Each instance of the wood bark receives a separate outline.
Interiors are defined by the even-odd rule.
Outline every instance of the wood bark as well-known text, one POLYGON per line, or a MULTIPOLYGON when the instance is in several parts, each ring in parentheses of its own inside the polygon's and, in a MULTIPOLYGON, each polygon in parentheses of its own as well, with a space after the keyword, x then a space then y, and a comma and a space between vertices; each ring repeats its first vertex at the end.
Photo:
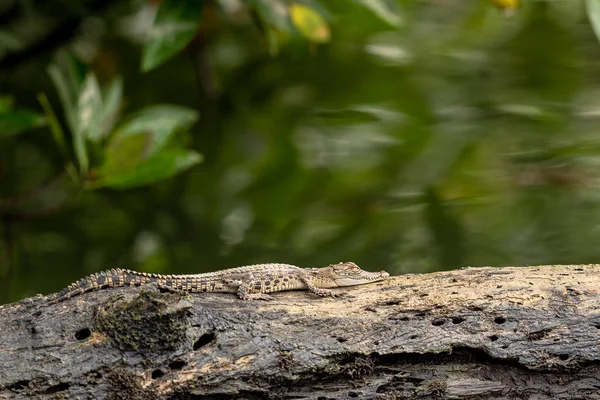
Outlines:
POLYGON ((59 304, 49 305, 40 297, 0 307, 0 398, 71 399, 354 399, 464 399, 600 399, 600 264, 528 267, 474 268, 428 274, 395 276, 383 282, 338 290, 340 298, 320 298, 303 291, 276 293, 274 302, 243 301, 230 294, 200 294, 160 293, 156 287, 111 289, 80 296, 59 304))

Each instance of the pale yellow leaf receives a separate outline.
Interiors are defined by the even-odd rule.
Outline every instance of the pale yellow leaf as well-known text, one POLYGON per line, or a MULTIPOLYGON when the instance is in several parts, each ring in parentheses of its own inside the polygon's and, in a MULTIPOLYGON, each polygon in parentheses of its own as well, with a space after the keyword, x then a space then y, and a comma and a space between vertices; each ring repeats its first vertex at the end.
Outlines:
POLYGON ((304 36, 311 41, 318 43, 325 43, 329 41, 330 35, 330 31, 327 23, 323 17, 316 11, 302 4, 296 3, 292 3, 289 9, 291 19, 294 25, 302 34, 304 36))

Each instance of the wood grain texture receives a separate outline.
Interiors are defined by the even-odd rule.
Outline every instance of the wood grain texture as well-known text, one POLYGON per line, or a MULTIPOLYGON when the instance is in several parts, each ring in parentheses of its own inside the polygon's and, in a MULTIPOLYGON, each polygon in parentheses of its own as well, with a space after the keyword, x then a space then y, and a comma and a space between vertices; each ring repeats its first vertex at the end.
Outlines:
POLYGON ((600 399, 600 265, 565 265, 528 267, 474 268, 428 274, 392 277, 387 281, 344 289, 340 298, 320 298, 305 292, 276 293, 272 302, 242 301, 230 295, 208 293, 187 296, 160 292, 155 288, 119 288, 86 294, 59 304, 49 306, 35 300, 0 306, 0 398, 155 399, 188 398, 302 398, 319 399, 481 398, 516 399, 571 398, 600 399))

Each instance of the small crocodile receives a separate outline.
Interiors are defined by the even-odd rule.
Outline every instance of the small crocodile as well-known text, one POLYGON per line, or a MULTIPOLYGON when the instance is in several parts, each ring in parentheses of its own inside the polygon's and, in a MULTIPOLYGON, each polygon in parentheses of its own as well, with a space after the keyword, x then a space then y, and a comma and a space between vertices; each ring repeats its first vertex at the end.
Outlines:
POLYGON ((212 292, 235 293, 243 300, 270 300, 274 298, 267 293, 291 290, 307 290, 321 297, 336 296, 330 288, 354 286, 383 280, 390 276, 386 271, 374 272, 365 271, 352 262, 345 262, 321 268, 302 268, 288 264, 275 263, 250 265, 208 273, 184 275, 164 275, 140 272, 124 269, 113 269, 93 274, 73 283, 61 291, 48 296, 48 303, 57 303, 85 293, 114 287, 137 286, 154 283, 160 288, 170 290, 196 293, 203 292, 212 292))

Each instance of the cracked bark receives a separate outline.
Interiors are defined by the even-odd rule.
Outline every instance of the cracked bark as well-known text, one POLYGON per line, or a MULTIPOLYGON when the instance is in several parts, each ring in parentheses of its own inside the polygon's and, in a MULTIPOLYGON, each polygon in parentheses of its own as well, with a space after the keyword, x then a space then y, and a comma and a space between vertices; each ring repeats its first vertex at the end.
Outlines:
POLYGON ((77 297, 60 304, 46 305, 40 298, 0 307, 0 398, 154 399, 299 398, 321 399, 470 398, 536 398, 600 399, 600 300, 600 265, 571 265, 530 267, 474 268, 428 274, 395 276, 384 282, 339 290, 342 297, 321 299, 305 292, 275 293, 273 302, 242 301, 230 294, 182 294, 160 293, 155 287, 110 289, 77 297))

